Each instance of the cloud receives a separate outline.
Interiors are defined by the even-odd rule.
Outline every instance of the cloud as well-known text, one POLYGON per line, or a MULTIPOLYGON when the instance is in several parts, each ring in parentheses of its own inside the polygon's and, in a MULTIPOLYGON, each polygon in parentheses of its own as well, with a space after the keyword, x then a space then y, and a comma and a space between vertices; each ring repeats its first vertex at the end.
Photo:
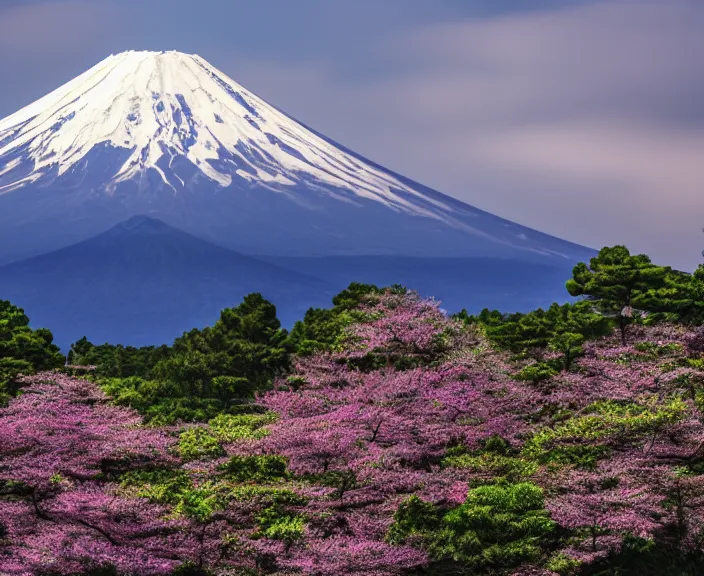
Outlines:
POLYGON ((109 44, 114 39, 123 20, 119 11, 112 5, 101 0, 49 0, 6 4, 4 0, 0 1, 0 77, 12 89, 5 89, 0 97, 3 112, 0 116, 11 113, 32 102, 83 72, 110 54, 109 44))
POLYGON ((418 26, 371 44, 379 64, 394 72, 362 81, 345 80, 344 71, 320 60, 282 67, 274 62, 234 62, 224 69, 246 85, 310 125, 379 162, 435 188, 507 218, 594 247, 624 242, 634 251, 650 253, 655 260, 690 270, 697 264, 704 241, 704 106, 704 35, 704 6, 700 2, 608 1, 561 10, 418 26))
POLYGON ((23 56, 38 56, 48 59, 54 59, 96 42, 115 21, 116 13, 110 4, 94 0, 46 0, 42 2, 33 2, 13 3, 0 9, 0 49, 14 52, 23 56))

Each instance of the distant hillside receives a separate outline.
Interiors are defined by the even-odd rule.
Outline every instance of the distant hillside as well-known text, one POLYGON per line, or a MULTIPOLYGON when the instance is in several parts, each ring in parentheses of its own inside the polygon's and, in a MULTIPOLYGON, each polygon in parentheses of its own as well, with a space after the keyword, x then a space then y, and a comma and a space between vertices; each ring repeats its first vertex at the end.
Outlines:
POLYGON ((247 256, 210 243, 152 218, 138 215, 89 240, 37 257, 0 267, 0 299, 8 299, 28 310, 34 326, 51 326, 58 344, 64 349, 85 334, 91 341, 141 345, 170 343, 184 331, 214 323, 221 309, 238 304, 247 293, 259 292, 276 305, 282 325, 290 329, 309 307, 327 307, 334 295, 354 281, 384 286, 400 283, 426 296, 436 296, 446 310, 478 312, 486 306, 508 312, 529 310, 571 300, 564 286, 573 265, 552 266, 500 258, 430 258, 387 256, 341 256, 309 258, 247 256))
POLYGON ((441 301, 444 309, 453 312, 465 308, 471 312, 479 312, 482 308, 499 309, 505 312, 525 312, 540 307, 547 308, 554 302, 567 302, 573 300, 565 289, 565 282, 571 275, 574 263, 546 265, 512 259, 492 258, 432 258, 389 256, 332 256, 315 258, 260 257, 270 263, 325 280, 339 291, 354 281, 385 286, 401 283, 427 297, 435 297, 441 301))
POLYGON ((0 295, 31 312, 32 325, 51 326, 57 343, 64 349, 84 335, 96 343, 108 341, 139 345, 169 343, 184 331, 211 324, 222 308, 235 306, 247 293, 260 292, 277 306, 279 316, 285 324, 291 324, 303 315, 309 305, 327 305, 334 292, 322 281, 216 246, 151 218, 135 217, 93 238, 70 247, 24 261, 0 267, 0 295))

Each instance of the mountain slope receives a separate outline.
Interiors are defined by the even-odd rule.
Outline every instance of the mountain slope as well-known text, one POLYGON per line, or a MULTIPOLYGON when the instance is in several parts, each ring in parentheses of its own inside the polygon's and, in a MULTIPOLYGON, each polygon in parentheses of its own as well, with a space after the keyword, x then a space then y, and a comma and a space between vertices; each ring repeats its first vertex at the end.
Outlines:
POLYGON ((288 326, 301 317, 309 305, 327 305, 333 294, 332 289, 322 281, 208 243, 153 219, 138 216, 120 224, 100 235, 70 247, 23 261, 0 267, 0 298, 9 300, 26 309, 34 325, 51 327, 56 341, 63 349, 84 335, 98 344, 106 341, 136 345, 169 343, 185 330, 212 324, 222 308, 236 306, 247 293, 260 292, 277 306, 279 316, 288 326))
POLYGON ((33 104, 0 121, 0 263, 84 240, 136 214, 147 214, 219 244, 253 254, 285 255, 382 254, 425 256, 499 256, 546 262, 579 260, 594 255, 591 250, 501 219, 403 178, 359 156, 305 126, 251 93, 201 58, 176 52, 128 52, 110 57, 33 104))
POLYGON ((262 257, 262 259, 282 267, 324 280, 338 292, 354 281, 384 286, 399 284, 412 288, 425 297, 434 297, 441 301, 443 309, 453 313, 465 308, 472 313, 479 313, 482 308, 497 309, 507 312, 526 312, 541 307, 545 309, 554 302, 565 302, 574 300, 565 289, 565 281, 571 277, 572 265, 552 266, 512 259, 488 258, 434 258, 391 256, 327 256, 306 258, 288 257, 262 257))

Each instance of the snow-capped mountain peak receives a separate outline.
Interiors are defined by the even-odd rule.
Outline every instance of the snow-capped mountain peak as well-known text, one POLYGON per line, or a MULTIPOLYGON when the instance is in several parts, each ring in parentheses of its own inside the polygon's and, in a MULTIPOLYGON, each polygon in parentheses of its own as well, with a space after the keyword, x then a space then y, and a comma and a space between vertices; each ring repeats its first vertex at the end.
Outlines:
POLYGON ((176 157, 186 157, 203 176, 226 188, 237 178, 284 193, 303 182, 324 187, 328 193, 348 201, 357 197, 378 201, 398 210, 445 220, 447 216, 428 208, 428 203, 444 212, 449 210, 445 203, 426 198, 385 172, 363 163, 324 140, 256 96, 198 56, 174 52, 130 51, 109 57, 65 85, 0 122, 0 158, 11 158, 5 167, 0 164, 0 195, 39 180, 53 169, 56 177, 65 174, 99 144, 130 151, 126 159, 110 173, 106 188, 136 177, 151 169, 157 172, 165 185, 177 192, 186 186, 183 176, 171 166, 176 157), (421 197, 425 206, 410 201, 406 195, 421 197))
POLYGON ((146 214, 193 234, 244 253, 262 255, 383 254, 437 256, 490 256, 574 260, 592 251, 497 217, 395 174, 310 129, 250 92, 199 56, 173 52, 130 51, 111 56, 48 95, 0 121, 0 262, 25 257, 89 238, 136 214, 146 214))

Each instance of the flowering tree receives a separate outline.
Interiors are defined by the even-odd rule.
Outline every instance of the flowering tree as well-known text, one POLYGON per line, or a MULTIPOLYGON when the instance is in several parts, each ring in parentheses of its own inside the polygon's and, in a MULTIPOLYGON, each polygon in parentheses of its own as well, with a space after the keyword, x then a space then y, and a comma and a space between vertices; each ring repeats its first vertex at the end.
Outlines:
POLYGON ((145 574, 169 573, 183 558, 174 544, 172 534, 179 529, 178 524, 160 520, 164 512, 146 501, 123 499, 105 479, 125 471, 148 465, 164 465, 170 460, 167 450, 171 441, 165 433, 140 428, 140 417, 129 411, 108 405, 105 397, 90 383, 56 374, 40 374, 25 379, 26 388, 21 396, 13 400, 7 408, 0 411, 0 484, 8 498, 0 498, 0 516, 8 545, 0 547, 0 559, 6 558, 17 574, 30 573, 36 570, 50 568, 60 573, 80 572, 86 565, 97 566, 108 563, 125 572, 139 570, 145 574))
POLYGON ((94 383, 51 372, 25 378, 23 391, 0 414, 0 574, 80 576, 109 565, 120 576, 171 574, 178 569, 223 576, 244 570, 251 574, 299 573, 314 576, 408 576, 427 569, 431 573, 566 576, 610 563, 635 540, 699 566, 704 564, 704 368, 695 333, 674 325, 633 326, 625 346, 617 333, 582 343, 579 357, 557 345, 543 358, 563 360, 548 379, 521 379, 526 362, 491 347, 480 331, 443 315, 436 303, 402 291, 374 291, 372 299, 353 293, 360 311, 332 344, 293 358, 291 371, 256 398, 258 413, 222 413, 208 423, 145 428, 135 411, 115 406, 94 383))

